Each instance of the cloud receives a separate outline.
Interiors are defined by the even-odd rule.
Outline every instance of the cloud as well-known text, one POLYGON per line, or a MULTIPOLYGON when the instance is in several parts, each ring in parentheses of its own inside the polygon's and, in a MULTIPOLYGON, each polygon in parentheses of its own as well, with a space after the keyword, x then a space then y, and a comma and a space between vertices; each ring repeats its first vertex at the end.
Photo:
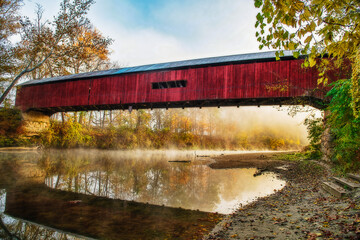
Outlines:
POLYGON ((115 41, 112 47, 113 50, 112 59, 117 61, 122 66, 128 66, 141 65, 153 63, 173 61, 173 60, 186 58, 188 55, 184 53, 180 42, 175 38, 169 35, 163 34, 153 29, 143 29, 135 30, 119 27, 112 37, 113 37, 115 41))
MULTIPOLYGON (((258 51, 258 44, 255 38, 255 21, 256 11, 252 1, 244 0, 174 0, 170 1, 162 0, 149 1, 145 0, 103 0, 95 2, 89 13, 89 17, 94 26, 100 30, 104 35, 114 39, 111 59, 124 66, 130 66, 162 62, 207 57, 228 55, 258 51)), ((26 0, 22 11, 23 15, 34 17, 36 3, 40 3, 45 8, 44 19, 51 19, 58 13, 60 0, 26 0)))
POLYGON ((140 4, 134 5, 137 1, 123 1, 119 2, 104 1, 96 3, 90 14, 92 21, 97 28, 106 35, 112 37, 115 41, 112 47, 113 51, 112 59, 123 65, 137 65, 196 58, 227 55, 258 51, 254 28, 256 12, 252 1, 216 0, 200 0, 196 1, 184 0, 175 0, 171 1, 157 1, 153 4, 141 5, 144 9, 138 8, 140 4))

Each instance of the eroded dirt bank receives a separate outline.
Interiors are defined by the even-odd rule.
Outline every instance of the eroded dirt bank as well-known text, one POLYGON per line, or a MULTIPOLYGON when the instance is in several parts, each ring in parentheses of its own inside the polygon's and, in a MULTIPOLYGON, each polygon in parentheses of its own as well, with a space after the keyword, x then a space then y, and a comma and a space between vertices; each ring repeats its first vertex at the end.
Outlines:
POLYGON ((258 200, 238 210, 233 214, 228 216, 216 226, 210 234, 203 239, 360 239, 360 199, 356 196, 360 195, 355 193, 351 196, 340 199, 335 198, 322 190, 320 186, 321 181, 328 179, 332 175, 329 170, 312 161, 283 161, 279 160, 279 154, 269 153, 250 153, 252 154, 230 155, 220 156, 209 166, 216 168, 257 167, 265 171, 270 171, 278 173, 279 177, 287 181, 287 185, 280 191, 276 192, 272 195, 258 200))

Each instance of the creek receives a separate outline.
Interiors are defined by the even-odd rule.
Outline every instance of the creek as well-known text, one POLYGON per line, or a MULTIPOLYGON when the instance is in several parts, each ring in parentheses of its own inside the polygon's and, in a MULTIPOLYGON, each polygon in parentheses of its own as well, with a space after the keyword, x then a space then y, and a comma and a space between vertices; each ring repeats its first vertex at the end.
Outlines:
POLYGON ((225 214, 230 214, 242 205, 249 203, 259 197, 266 196, 284 187, 285 182, 271 172, 254 177, 257 168, 214 169, 208 166, 216 155, 225 154, 242 153, 238 152, 229 153, 209 151, 139 151, 79 150, 51 150, 42 152, 12 153, 0 153, 0 216, 5 228, 0 233, 5 236, 7 231, 21 238, 55 239, 178 239, 197 238, 212 229, 225 214))

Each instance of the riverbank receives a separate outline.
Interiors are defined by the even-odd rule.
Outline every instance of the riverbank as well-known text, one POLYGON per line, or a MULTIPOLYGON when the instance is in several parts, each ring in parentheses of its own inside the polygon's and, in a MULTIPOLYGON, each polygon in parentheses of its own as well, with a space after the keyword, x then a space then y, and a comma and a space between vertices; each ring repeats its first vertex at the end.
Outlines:
POLYGON ((279 153, 254 153, 249 154, 218 156, 210 166, 216 168, 257 167, 261 169, 263 174, 269 171, 279 174, 279 177, 287 181, 287 185, 281 190, 268 197, 262 198, 254 202, 239 209, 234 213, 228 216, 221 221, 205 239, 326 239, 359 239, 360 235, 360 199, 354 196, 337 199, 326 193, 320 187, 320 182, 332 176, 332 173, 326 168, 313 161, 299 161, 277 160, 282 158, 279 153))

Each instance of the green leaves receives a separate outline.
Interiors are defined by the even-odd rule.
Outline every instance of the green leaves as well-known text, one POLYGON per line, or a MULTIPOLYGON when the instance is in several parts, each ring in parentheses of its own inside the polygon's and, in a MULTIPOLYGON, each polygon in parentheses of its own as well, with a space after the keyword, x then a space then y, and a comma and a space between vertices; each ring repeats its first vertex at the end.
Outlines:
POLYGON ((343 80, 339 80, 331 85, 334 87, 328 92, 328 96, 332 98, 330 104, 328 108, 331 112, 328 120, 331 127, 335 135, 335 149, 334 160, 340 164, 345 166, 352 167, 357 164, 356 158, 360 158, 358 150, 360 149, 360 118, 354 114, 353 108, 351 107, 352 97, 351 95, 352 83, 351 79, 345 79, 343 80))
POLYGON ((256 19, 257 19, 259 23, 262 23, 264 19, 263 15, 259 13, 256 15, 256 19))
POLYGON ((256 26, 258 34, 258 40, 261 44, 269 47, 275 46, 276 50, 280 48, 294 50, 298 48, 317 49, 315 54, 320 55, 327 53, 332 56, 337 60, 337 66, 341 66, 343 58, 352 58, 356 50, 360 48, 360 30, 358 23, 360 20, 360 15, 358 14, 359 4, 357 3, 350 4, 346 1, 336 1, 324 0, 326 1, 312 0, 307 1, 299 0, 288 1, 280 0, 254 0, 254 4, 259 9, 256 26), (281 40, 281 44, 278 44, 277 40, 281 40), (265 39, 266 43, 261 42, 265 39))
MULTIPOLYGON (((257 39, 260 44, 260 48, 267 47, 279 50, 294 50, 293 57, 298 58, 302 54, 308 55, 303 64, 304 67, 316 67, 319 72, 319 84, 327 84, 328 78, 326 72, 330 70, 336 72, 340 69, 349 69, 347 75, 352 77, 346 81, 339 80, 328 94, 332 99, 331 104, 333 131, 337 132, 337 145, 336 156, 341 156, 342 161, 353 161, 355 149, 360 149, 359 140, 360 112, 360 16, 360 5, 358 1, 309 0, 265 0, 259 1, 255 0, 255 6, 260 9, 257 18, 257 39), (331 56, 327 59, 319 59, 320 56, 331 56), (354 137, 348 140, 349 136, 354 137)), ((276 53, 276 59, 280 59, 280 53, 276 53)), ((330 79, 334 82, 338 79, 330 79)), ((360 157, 358 152, 358 161, 360 157)))
POLYGON ((255 0, 254 4, 256 8, 260 8, 263 2, 261 1, 263 0, 255 0))
POLYGON ((294 59, 295 58, 299 58, 300 54, 298 51, 297 51, 293 52, 294 59))

